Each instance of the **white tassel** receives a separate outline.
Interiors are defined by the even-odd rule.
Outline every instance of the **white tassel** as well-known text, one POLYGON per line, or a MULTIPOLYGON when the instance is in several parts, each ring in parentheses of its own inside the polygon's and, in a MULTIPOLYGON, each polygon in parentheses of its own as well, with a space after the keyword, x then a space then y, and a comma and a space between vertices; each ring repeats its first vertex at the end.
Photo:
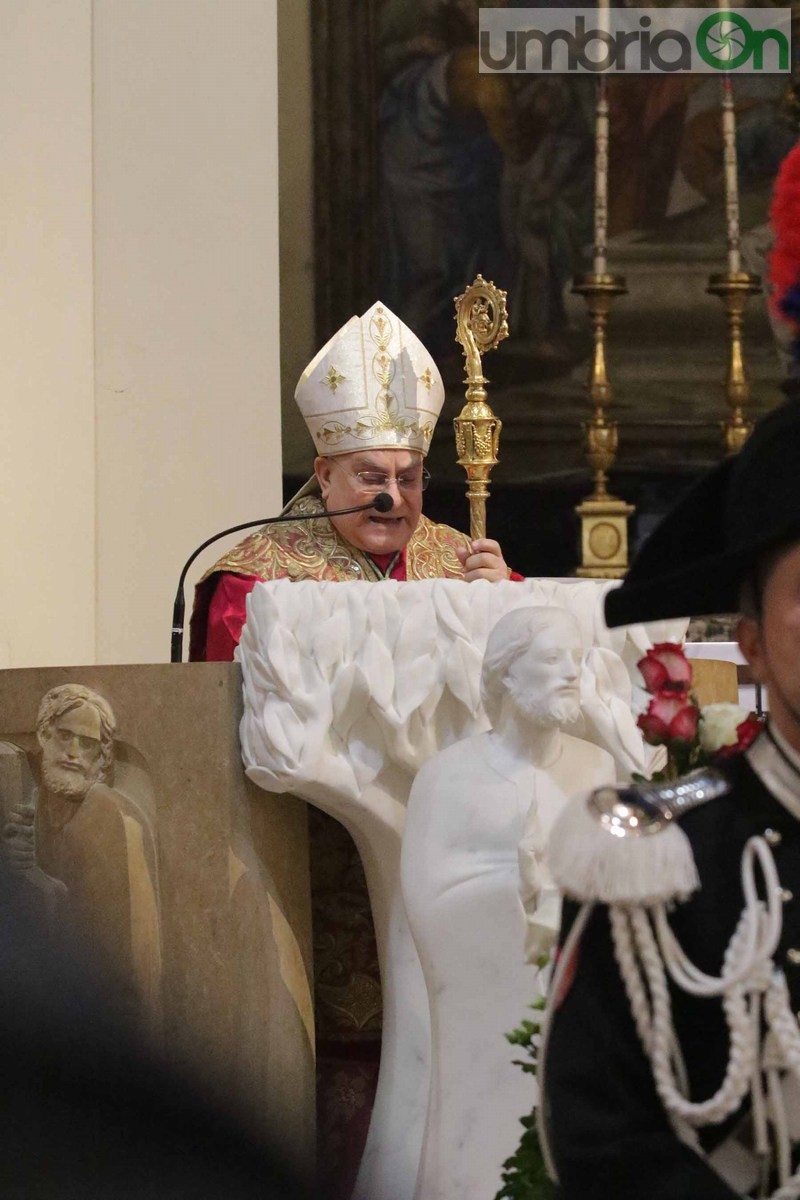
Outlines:
POLYGON ((547 850, 547 863, 554 881, 563 894, 582 902, 595 901, 610 905, 653 905, 686 899, 700 885, 690 843, 684 833, 674 821, 658 832, 636 835, 616 836, 607 830, 588 806, 586 795, 574 799, 567 805, 551 832, 547 850))

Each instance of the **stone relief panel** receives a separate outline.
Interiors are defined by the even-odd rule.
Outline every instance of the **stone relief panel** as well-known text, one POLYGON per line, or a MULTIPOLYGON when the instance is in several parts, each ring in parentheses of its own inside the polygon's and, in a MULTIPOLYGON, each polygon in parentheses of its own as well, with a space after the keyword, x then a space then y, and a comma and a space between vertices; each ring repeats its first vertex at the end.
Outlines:
POLYGON ((95 951, 111 966, 122 990, 126 1006, 143 1015, 153 1030, 160 1029, 162 1009, 162 940, 154 795, 149 775, 133 749, 115 742, 116 722, 112 708, 98 692, 72 682, 50 689, 39 702, 35 733, 15 735, 0 744, 0 813, 3 849, 11 866, 39 896, 53 920, 90 928, 95 951))
POLYGON ((109 960, 123 1006, 156 1035, 166 1056, 239 1108, 258 1134, 276 1143, 300 1175, 308 1176, 313 1161, 314 1053, 307 825, 304 807, 291 798, 268 796, 244 777, 237 732, 242 710, 241 668, 229 663, 32 668, 0 671, 0 853, 23 878, 30 896, 49 910, 52 920, 77 930, 78 953, 109 960))

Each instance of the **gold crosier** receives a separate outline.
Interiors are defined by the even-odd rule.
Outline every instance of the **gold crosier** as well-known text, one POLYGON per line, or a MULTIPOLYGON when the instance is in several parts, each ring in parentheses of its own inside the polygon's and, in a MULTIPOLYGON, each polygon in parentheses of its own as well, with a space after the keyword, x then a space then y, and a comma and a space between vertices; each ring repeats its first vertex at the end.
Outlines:
POLYGON ((502 423, 495 415, 488 404, 485 385, 488 381, 482 373, 482 355, 493 349, 508 336, 506 293, 479 275, 463 294, 455 299, 457 328, 456 339, 463 348, 466 362, 466 402, 459 416, 454 419, 455 438, 459 464, 465 468, 468 483, 467 492, 470 508, 470 536, 474 540, 486 537, 486 501, 489 495, 489 479, 491 471, 496 464, 502 423))

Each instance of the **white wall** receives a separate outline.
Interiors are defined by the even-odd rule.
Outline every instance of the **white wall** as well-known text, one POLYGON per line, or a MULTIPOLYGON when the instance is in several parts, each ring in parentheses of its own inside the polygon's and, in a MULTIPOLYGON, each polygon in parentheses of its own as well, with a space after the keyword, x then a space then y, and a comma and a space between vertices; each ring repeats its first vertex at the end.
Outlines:
POLYGON ((92 330, 91 7, 87 0, 0 0, 0 667, 93 661, 95 628, 93 335, 92 330))
POLYGON ((98 451, 98 654, 100 662, 161 658, 166 650, 176 577, 187 554, 215 529, 280 509, 279 338, 277 132, 277 13, 273 0, 95 0, 95 235, 98 451))
POLYGON ((0 151, 4 183, 0 288, 0 497, 0 657, 0 665, 164 660, 168 655, 171 602, 180 566, 192 548, 219 527, 277 510, 280 505, 280 460, 276 0, 4 0, 0 0, 0 151))

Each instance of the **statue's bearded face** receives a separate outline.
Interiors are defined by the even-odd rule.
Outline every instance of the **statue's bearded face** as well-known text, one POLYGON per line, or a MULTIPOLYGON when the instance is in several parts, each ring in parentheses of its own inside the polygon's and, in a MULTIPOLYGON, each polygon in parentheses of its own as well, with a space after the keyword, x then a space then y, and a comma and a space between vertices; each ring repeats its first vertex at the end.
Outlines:
POLYGON ((42 775, 45 788, 52 794, 77 802, 82 801, 92 786, 102 778, 103 760, 100 717, 95 708, 85 702, 54 719, 40 734, 40 743, 42 750, 42 775))
POLYGON ((571 626, 557 622, 537 635, 523 654, 517 657, 508 670, 506 684, 511 701, 522 716, 537 726, 567 725, 575 722, 580 715, 579 676, 582 649, 573 641, 571 626))

